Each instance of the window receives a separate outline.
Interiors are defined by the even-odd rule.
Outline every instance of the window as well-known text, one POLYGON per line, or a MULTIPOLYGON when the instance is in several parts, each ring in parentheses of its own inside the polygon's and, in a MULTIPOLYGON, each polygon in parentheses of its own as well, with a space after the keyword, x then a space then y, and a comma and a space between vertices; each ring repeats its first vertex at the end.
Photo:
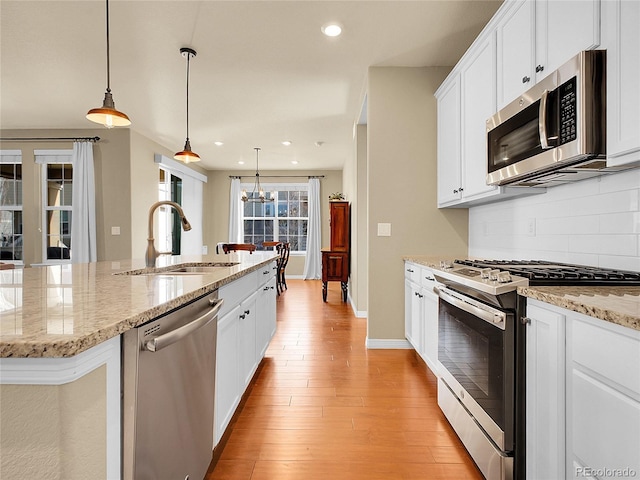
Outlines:
POLYGON ((0 261, 14 261, 19 262, 23 260, 23 255, 22 186, 22 162, 21 151, 17 150, 0 151, 0 261))
POLYGON ((72 151, 68 150, 54 150, 52 151, 36 151, 36 162, 42 165, 42 203, 43 219, 42 223, 43 243, 43 261, 51 263, 66 263, 70 261, 71 253, 72 190, 73 180, 72 151))
MULTIPOLYGON (((291 252, 306 252, 307 244, 308 204, 308 184, 290 184, 288 185, 264 185, 266 191, 270 191, 275 198, 275 202, 257 203, 247 202, 243 204, 243 242, 256 244, 259 249, 263 249, 262 245, 263 241, 274 241, 289 242, 291 252)), ((253 184, 242 184, 249 193, 253 188, 253 184)))

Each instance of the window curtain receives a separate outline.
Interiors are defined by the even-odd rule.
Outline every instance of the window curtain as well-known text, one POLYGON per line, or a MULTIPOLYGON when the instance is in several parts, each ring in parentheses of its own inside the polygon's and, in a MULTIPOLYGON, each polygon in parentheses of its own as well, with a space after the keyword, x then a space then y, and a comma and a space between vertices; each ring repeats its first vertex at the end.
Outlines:
POLYGON ((72 263, 78 263, 93 262, 97 261, 96 242, 95 186, 94 171, 93 142, 74 142, 72 158, 73 172, 72 201, 71 241, 72 263))
POLYGON ((308 195, 309 201, 308 223, 307 232, 307 249, 303 277, 305 279, 321 279, 321 222, 320 181, 316 177, 309 180, 309 191, 308 195))
POLYGON ((229 208, 229 243, 242 243, 242 222, 241 211, 242 206, 241 195, 241 186, 239 178, 232 178, 231 182, 229 208))

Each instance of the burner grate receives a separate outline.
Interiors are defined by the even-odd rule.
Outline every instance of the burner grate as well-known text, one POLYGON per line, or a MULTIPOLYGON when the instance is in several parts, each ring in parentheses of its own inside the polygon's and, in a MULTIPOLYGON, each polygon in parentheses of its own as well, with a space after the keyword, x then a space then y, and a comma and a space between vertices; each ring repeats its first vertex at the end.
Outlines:
POLYGON ((458 264, 478 268, 493 268, 508 271, 510 274, 529 279, 531 285, 590 285, 594 286, 613 285, 640 285, 640 272, 637 272, 569 264, 537 260, 454 260, 458 264))

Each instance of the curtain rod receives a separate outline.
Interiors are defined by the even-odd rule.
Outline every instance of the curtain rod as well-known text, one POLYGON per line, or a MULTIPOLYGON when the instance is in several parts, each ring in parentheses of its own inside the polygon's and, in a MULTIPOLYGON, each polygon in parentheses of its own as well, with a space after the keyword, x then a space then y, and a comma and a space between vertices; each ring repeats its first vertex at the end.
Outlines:
POLYGON ((97 136, 93 137, 30 137, 0 138, 0 141, 77 141, 84 140, 94 142, 98 142, 100 139, 100 137, 97 136))
MULTIPOLYGON (((303 175, 260 175, 260 178, 306 178, 310 179, 315 178, 324 178, 324 175, 311 175, 307 176, 303 175)), ((229 178, 234 179, 251 178, 255 178, 255 175, 251 175, 239 176, 230 175, 229 178)))

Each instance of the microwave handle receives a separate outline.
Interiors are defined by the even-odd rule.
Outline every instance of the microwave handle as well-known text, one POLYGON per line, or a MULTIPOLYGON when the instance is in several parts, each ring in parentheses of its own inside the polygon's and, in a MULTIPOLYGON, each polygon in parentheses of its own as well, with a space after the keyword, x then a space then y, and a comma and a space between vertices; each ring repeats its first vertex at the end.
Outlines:
POLYGON ((547 103, 549 91, 545 89, 541 96, 539 110, 538 121, 538 125, 540 141, 541 148, 545 150, 550 148, 548 141, 547 124, 547 103))

